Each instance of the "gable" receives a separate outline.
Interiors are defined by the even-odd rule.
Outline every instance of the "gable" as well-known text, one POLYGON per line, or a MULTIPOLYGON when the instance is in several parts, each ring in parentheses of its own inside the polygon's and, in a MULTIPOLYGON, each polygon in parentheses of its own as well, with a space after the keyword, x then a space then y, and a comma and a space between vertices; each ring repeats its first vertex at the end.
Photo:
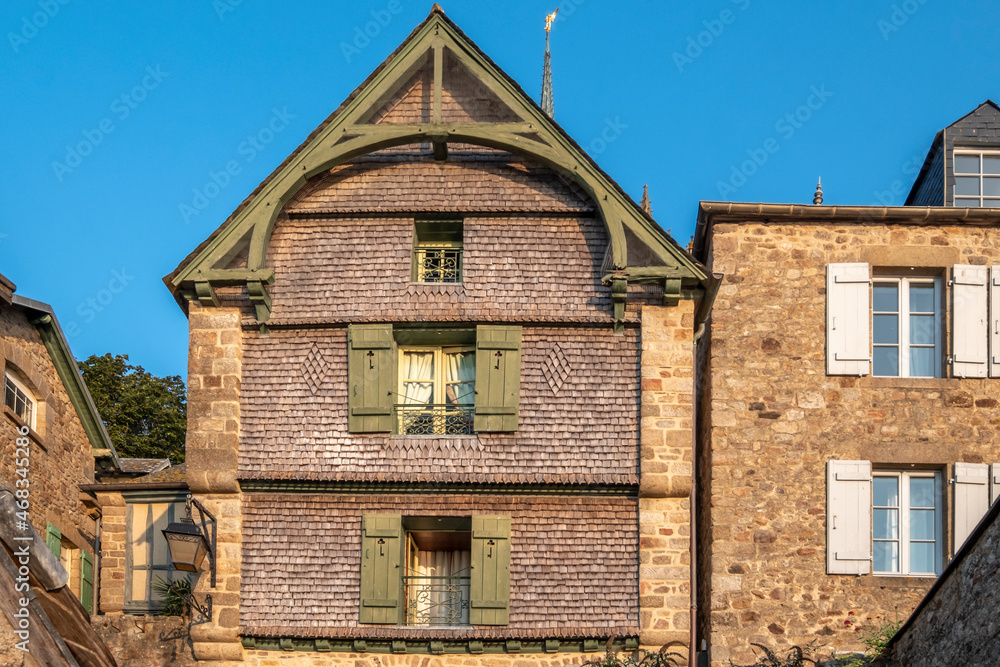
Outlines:
MULTIPOLYGON (((670 238, 540 108, 436 7, 411 35, 286 162, 270 175, 218 231, 164 280, 176 295, 208 305, 217 305, 216 286, 245 284, 262 322, 270 317, 268 287, 274 280, 274 272, 267 264, 268 248, 276 220, 284 208, 309 180, 353 159, 388 148, 416 144, 432 145, 436 159, 444 161, 457 145, 468 144, 511 152, 546 166, 595 205, 610 238, 610 270, 606 282, 622 283, 612 291, 624 295, 626 280, 670 283, 668 293, 679 296, 682 286, 695 291, 708 279, 704 268, 670 238), (625 227, 663 263, 650 273, 644 266, 630 266, 625 227), (238 255, 249 234, 246 267, 220 269, 238 255)), ((624 318, 624 298, 615 304, 615 320, 624 318)))

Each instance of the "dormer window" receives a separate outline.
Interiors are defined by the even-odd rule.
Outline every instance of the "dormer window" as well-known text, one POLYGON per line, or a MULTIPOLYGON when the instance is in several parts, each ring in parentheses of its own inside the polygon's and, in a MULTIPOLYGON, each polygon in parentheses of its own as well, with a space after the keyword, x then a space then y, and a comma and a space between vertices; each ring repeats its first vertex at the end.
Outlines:
POLYGON ((966 152, 956 152, 954 158, 955 186, 955 195, 954 202, 956 207, 1000 207, 1000 153, 966 152))
POLYGON ((416 283, 462 283, 463 225, 462 221, 417 221, 415 225, 412 267, 412 281, 416 283))
POLYGON ((8 370, 5 374, 5 404, 21 422, 33 430, 36 428, 36 401, 27 385, 8 370))

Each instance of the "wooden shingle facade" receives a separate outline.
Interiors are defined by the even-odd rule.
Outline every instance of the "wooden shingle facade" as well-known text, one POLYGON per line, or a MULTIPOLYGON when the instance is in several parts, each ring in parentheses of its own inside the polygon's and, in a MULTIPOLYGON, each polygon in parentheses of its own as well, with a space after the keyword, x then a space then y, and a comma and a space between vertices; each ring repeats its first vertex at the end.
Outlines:
POLYGON ((197 659, 218 664, 268 664, 276 651, 297 651, 281 664, 351 664, 363 654, 392 655, 393 664, 418 664, 429 655, 460 661, 485 652, 506 663, 566 664, 616 638, 619 647, 687 642, 690 615, 689 496, 691 487, 693 336, 707 314, 713 282, 703 267, 664 233, 603 171, 435 6, 427 20, 165 281, 189 316, 190 328, 187 486, 219 518, 218 586, 200 578, 196 595, 213 595, 213 620, 190 628, 197 659))

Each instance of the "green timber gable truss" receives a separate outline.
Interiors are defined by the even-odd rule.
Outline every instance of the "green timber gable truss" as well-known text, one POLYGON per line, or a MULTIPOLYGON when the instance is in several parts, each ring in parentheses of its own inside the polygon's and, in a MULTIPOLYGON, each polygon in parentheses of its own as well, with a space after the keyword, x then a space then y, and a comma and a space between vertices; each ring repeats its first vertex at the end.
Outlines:
POLYGON ((447 159, 447 144, 459 142, 507 151, 536 161, 554 170, 572 187, 579 187, 596 205, 610 237, 609 273, 602 278, 611 284, 616 320, 620 322, 624 316, 627 282, 650 282, 662 284, 666 301, 700 295, 710 280, 704 268, 660 229, 582 149, 435 5, 429 16, 387 60, 279 168, 268 177, 236 212, 164 281, 175 295, 206 305, 219 305, 214 288, 227 285, 245 285, 259 321, 268 321, 272 304, 266 287, 274 281, 274 270, 265 266, 269 241, 282 206, 314 177, 351 160, 379 150, 413 143, 432 143, 436 159, 447 159), (442 88, 445 51, 516 116, 517 122, 443 122, 442 88), (425 64, 433 64, 432 122, 419 124, 375 123, 370 120, 384 102, 425 64), (645 247, 641 249, 653 266, 629 266, 628 235, 645 247), (231 258, 245 254, 248 259, 245 268, 229 268, 231 258))

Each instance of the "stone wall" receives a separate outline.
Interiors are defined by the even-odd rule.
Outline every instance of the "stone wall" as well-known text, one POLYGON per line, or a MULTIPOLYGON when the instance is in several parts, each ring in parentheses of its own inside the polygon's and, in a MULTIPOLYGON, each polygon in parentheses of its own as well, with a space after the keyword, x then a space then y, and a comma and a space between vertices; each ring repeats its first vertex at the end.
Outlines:
POLYGON ((644 307, 642 311, 641 422, 640 533, 640 644, 655 650, 673 641, 689 645, 690 619, 690 501, 693 441, 693 302, 684 300, 676 307, 644 307))
POLYGON ((996 504, 981 524, 982 532, 973 534, 960 557, 943 575, 939 585, 915 612, 908 625, 897 635, 893 650, 893 663, 902 667, 915 667, 939 665, 995 665, 1000 651, 1000 623, 996 611, 1000 605, 1000 507, 996 504))
POLYGON ((188 388, 188 426, 186 444, 186 462, 187 482, 192 493, 217 519, 216 586, 212 589, 209 575, 199 577, 194 593, 199 600, 207 594, 213 595, 213 621, 191 627, 194 654, 199 661, 239 661, 243 652, 238 639, 241 543, 240 490, 236 477, 239 449, 240 389, 242 374, 242 339, 238 310, 230 308, 205 309, 192 302, 188 315, 190 334, 188 388))
MULTIPOLYGON (((94 482, 94 461, 91 444, 84 431, 75 409, 38 332, 19 308, 4 306, 0 308, 0 353, 5 367, 28 386, 37 401, 36 425, 30 436, 28 479, 31 505, 29 515, 32 525, 45 537, 47 522, 53 523, 73 546, 93 554, 96 524, 81 501, 79 485, 94 482)), ((0 418, 0 442, 7 455, 0 458, 0 483, 14 490, 18 457, 13 456, 21 422, 8 408, 0 407, 4 413, 0 418)), ((70 584, 70 589, 79 594, 79 570, 70 584)))
MULTIPOLYGON (((702 621, 715 664, 752 661, 750 641, 777 648, 817 641, 821 651, 861 649, 855 627, 908 615, 933 582, 933 578, 826 575, 826 462, 832 459, 872 461, 876 465, 901 468, 912 465, 939 470, 947 480, 952 462, 1000 462, 998 381, 990 379, 913 379, 827 376, 825 364, 826 263, 866 262, 874 267, 943 272, 954 264, 1000 264, 1000 237, 986 229, 874 224, 762 224, 751 220, 743 224, 716 223, 712 239, 713 271, 727 275, 713 310, 710 351, 703 360, 705 417, 701 454, 704 510, 703 536, 712 546, 702 557, 702 579, 710 586, 702 594, 702 621)), ((945 558, 950 554, 951 506, 945 501, 945 558)))
POLYGON ((111 651, 117 663, 122 667, 190 667, 197 664, 194 658, 188 634, 189 628, 187 618, 181 617, 142 616, 115 615, 94 617, 92 626, 111 651))

